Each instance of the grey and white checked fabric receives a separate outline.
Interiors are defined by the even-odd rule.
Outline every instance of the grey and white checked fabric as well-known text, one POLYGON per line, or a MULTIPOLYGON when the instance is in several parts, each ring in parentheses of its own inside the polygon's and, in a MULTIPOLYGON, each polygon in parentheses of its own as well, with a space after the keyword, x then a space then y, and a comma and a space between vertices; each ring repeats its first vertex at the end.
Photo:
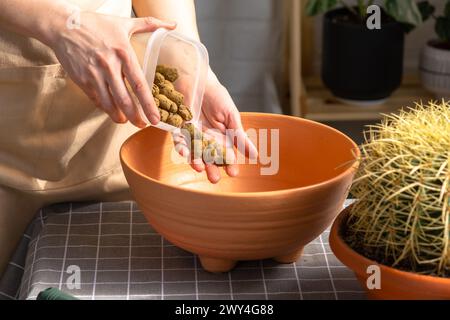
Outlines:
POLYGON ((18 298, 19 288, 24 271, 25 261, 29 243, 37 219, 35 218, 31 224, 27 228, 22 237, 17 248, 8 265, 4 273, 0 279, 0 300, 14 300, 18 298))
POLYGON ((328 243, 328 231, 307 246, 303 255, 297 263, 290 265, 280 265, 270 260, 242 262, 228 274, 210 274, 202 269, 197 257, 170 244, 152 229, 133 201, 116 203, 76 203, 58 204, 42 209, 34 221, 33 229, 24 240, 29 240, 25 264, 10 265, 9 280, 15 270, 16 278, 23 273, 19 289, 0 283, 0 298, 35 299, 38 293, 47 287, 55 287, 82 299, 262 299, 366 299, 363 291, 351 271, 342 265, 331 252, 328 243), (80 267, 81 282, 80 289, 68 289, 67 280, 72 274, 68 272, 70 266, 80 267))

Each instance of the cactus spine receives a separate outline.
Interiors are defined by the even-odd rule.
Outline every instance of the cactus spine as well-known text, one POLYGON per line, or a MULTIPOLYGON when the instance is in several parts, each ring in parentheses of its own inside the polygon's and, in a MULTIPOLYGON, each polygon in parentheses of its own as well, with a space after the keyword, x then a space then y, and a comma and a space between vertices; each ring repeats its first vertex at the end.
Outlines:
POLYGON ((362 147, 361 165, 352 189, 352 194, 358 199, 351 211, 345 236, 346 242, 353 248, 365 256, 381 263, 407 271, 442 277, 450 277, 450 103, 443 102, 416 105, 416 108, 386 117, 381 124, 371 127, 366 134, 366 142, 362 147))

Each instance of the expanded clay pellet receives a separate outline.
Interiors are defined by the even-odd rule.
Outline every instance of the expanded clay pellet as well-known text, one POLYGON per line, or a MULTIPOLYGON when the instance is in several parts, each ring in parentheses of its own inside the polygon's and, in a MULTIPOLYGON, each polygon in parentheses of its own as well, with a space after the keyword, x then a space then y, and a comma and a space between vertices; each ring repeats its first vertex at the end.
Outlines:
POLYGON ((154 98, 155 103, 156 107, 158 107, 159 109, 160 105, 160 100, 158 98, 154 98))
POLYGON ((184 96, 180 93, 175 90, 175 89, 168 87, 165 86, 160 88, 160 94, 164 95, 165 96, 172 101, 178 106, 182 105, 184 101, 184 96))
POLYGON ((175 68, 164 65, 158 65, 156 69, 156 71, 164 76, 165 78, 166 79, 173 83, 174 82, 179 78, 178 70, 175 68))
POLYGON ((160 94, 159 93, 156 97, 160 102, 160 108, 172 113, 176 113, 178 110, 178 108, 176 104, 164 95, 160 94))
POLYGON ((163 122, 167 122, 167 120, 169 116, 169 112, 163 109, 159 108, 158 108, 160 115, 161 121, 163 122))
POLYGON ((159 94, 160 90, 159 92, 159 87, 155 84, 153 84, 152 87, 152 95, 155 97, 159 94))
POLYGON ((181 116, 177 114, 173 113, 171 113, 168 118, 167 121, 167 123, 175 127, 181 128, 180 127, 182 126, 183 122, 183 120, 181 116))
POLYGON ((161 88, 169 88, 173 90, 175 90, 174 84, 171 82, 167 80, 164 80, 160 85, 161 88))
POLYGON ((193 118, 193 116, 190 110, 187 106, 183 105, 180 105, 178 108, 178 114, 186 121, 191 121, 193 118))
POLYGON ((157 72, 155 73, 154 84, 158 86, 158 87, 162 85, 163 85, 163 84, 165 80, 164 76, 161 73, 157 72))

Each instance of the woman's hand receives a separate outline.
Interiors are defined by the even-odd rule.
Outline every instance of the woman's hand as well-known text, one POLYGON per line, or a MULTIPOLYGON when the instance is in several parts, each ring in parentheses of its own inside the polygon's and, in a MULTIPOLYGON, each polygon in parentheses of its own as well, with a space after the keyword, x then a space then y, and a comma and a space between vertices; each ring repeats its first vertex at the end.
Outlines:
MULTIPOLYGON (((233 142, 240 152, 252 159, 256 158, 258 154, 257 150, 243 129, 239 112, 226 88, 222 86, 213 72, 209 69, 209 73, 202 108, 202 114, 201 119, 203 127, 203 131, 210 129, 214 129, 219 131, 224 135, 228 129, 234 130, 234 134, 237 138, 233 142), (239 150, 238 141, 244 141, 245 150, 239 150)), ((192 166, 196 171, 201 172, 205 171, 211 183, 217 183, 221 177, 219 168, 213 164, 207 164, 202 162, 192 161, 192 166)), ((225 171, 229 176, 234 177, 238 175, 239 172, 237 164, 225 165, 225 171)))
POLYGON ((148 17, 142 18, 121 18, 83 11, 80 15, 80 27, 69 28, 65 27, 61 28, 50 37, 47 44, 51 47, 65 70, 72 79, 98 107, 107 113, 116 123, 124 123, 128 121, 139 127, 146 127, 145 122, 140 116, 126 85, 126 79, 143 108, 145 114, 151 124, 157 124, 161 118, 146 80, 130 42, 130 38, 134 33, 151 32, 159 28, 175 29, 176 24, 161 21, 155 18, 148 17))

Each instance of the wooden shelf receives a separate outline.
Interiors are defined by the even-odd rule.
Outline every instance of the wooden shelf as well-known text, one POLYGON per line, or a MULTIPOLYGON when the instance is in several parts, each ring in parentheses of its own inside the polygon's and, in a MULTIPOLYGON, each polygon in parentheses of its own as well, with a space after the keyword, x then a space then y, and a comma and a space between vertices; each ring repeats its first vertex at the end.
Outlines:
POLYGON ((288 92, 281 91, 281 97, 287 97, 290 107, 290 113, 295 116, 303 117, 317 121, 375 121, 382 118, 382 114, 396 113, 402 108, 413 107, 415 102, 432 100, 433 96, 422 87, 417 75, 406 75, 400 88, 383 104, 376 106, 354 106, 345 104, 339 101, 325 88, 320 79, 314 72, 312 67, 317 56, 314 51, 315 31, 315 22, 313 18, 307 17, 304 9, 308 0, 286 0, 284 10, 286 35, 283 39, 284 57, 285 64, 282 89, 288 87, 288 92))
POLYGON ((421 87, 420 82, 417 76, 408 75, 404 78, 402 86, 383 104, 375 106, 358 106, 348 105, 337 100, 323 85, 319 77, 316 76, 303 78, 306 92, 303 102, 305 104, 304 117, 311 120, 318 121, 352 121, 377 120, 381 119, 383 114, 396 113, 402 108, 414 106, 414 102, 427 101, 434 98, 431 94, 421 87))

